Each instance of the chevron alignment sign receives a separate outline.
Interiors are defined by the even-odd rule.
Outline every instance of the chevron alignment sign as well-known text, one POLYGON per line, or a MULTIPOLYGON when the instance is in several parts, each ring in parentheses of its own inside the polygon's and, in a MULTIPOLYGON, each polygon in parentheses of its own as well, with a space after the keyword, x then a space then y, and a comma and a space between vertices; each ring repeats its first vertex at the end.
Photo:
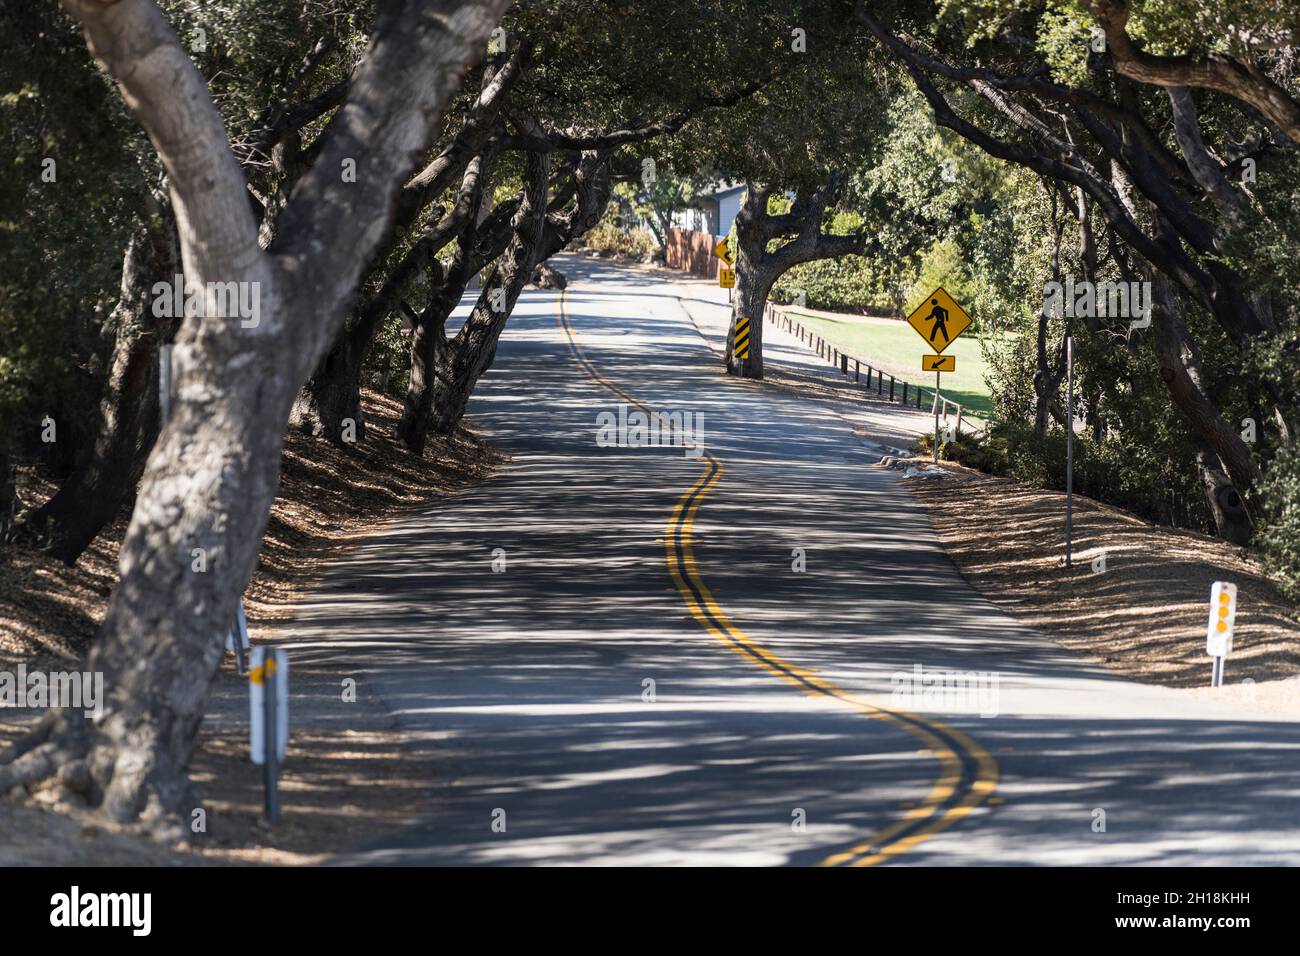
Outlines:
POLYGON ((737 319, 734 346, 734 356, 738 359, 748 359, 750 348, 750 321, 748 317, 741 316, 737 319))

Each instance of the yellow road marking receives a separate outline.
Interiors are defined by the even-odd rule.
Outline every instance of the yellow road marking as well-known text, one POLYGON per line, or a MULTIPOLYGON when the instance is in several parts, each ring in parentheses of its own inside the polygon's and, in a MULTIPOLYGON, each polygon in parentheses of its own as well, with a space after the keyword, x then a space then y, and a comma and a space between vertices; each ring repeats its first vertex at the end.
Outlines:
MULTIPOLYGON (((718 605, 699 572, 693 549, 693 527, 702 501, 723 476, 723 462, 705 450, 705 470, 688 491, 679 498, 667 526, 665 549, 670 576, 692 615, 709 632, 735 652, 787 682, 800 687, 807 695, 831 697, 872 718, 886 721, 917 737, 940 762, 940 774, 923 802, 868 839, 822 860, 819 866, 871 866, 903 853, 964 818, 995 791, 999 777, 996 762, 984 748, 959 730, 913 713, 886 709, 867 702, 810 671, 787 661, 751 639, 718 605), (963 754, 973 762, 972 778, 963 788, 963 754)), ((604 377, 585 354, 567 315, 567 292, 560 291, 558 322, 579 365, 594 381, 624 401, 648 414, 653 410, 604 377)))

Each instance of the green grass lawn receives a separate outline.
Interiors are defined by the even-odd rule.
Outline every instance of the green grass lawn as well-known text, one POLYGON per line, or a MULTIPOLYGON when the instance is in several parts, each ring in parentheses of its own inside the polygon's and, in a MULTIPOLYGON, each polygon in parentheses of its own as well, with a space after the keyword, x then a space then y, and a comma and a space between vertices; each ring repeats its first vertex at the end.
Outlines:
MULTIPOLYGON (((806 328, 849 355, 869 361, 872 365, 911 383, 933 388, 934 375, 921 370, 922 354, 934 354, 925 341, 904 321, 845 322, 827 319, 788 309, 806 328)), ((943 374, 941 390, 950 399, 959 403, 971 414, 984 417, 992 411, 990 391, 985 380, 986 364, 978 340, 969 330, 943 353, 956 356, 956 372, 943 374)))

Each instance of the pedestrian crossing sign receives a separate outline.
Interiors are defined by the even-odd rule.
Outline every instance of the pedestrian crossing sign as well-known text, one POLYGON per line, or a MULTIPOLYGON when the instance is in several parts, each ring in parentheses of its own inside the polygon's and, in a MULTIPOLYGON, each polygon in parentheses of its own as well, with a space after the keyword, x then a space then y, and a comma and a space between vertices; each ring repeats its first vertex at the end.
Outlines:
POLYGON ((907 321, 936 353, 941 353, 968 328, 972 321, 966 311, 941 287, 924 298, 919 306, 908 316, 907 321))

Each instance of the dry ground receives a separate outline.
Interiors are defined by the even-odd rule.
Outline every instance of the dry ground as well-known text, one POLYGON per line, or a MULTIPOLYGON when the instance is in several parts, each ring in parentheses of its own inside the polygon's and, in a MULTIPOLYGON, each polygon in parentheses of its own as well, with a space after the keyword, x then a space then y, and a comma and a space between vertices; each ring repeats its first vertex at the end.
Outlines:
MULTIPOLYGON (((0 865, 277 862, 307 863, 409 821, 422 801, 411 782, 434 779, 430 758, 379 719, 358 721, 364 729, 339 733, 294 731, 290 757, 280 773, 285 809, 281 824, 271 831, 260 822, 262 792, 259 773, 247 760, 247 740, 234 733, 202 735, 190 770, 209 815, 207 833, 193 851, 157 846, 75 813, 50 813, 37 809, 52 793, 36 792, 25 807, 0 799, 0 865)), ((279 497, 274 502, 258 568, 244 596, 253 641, 271 640, 276 627, 291 618, 293 603, 313 586, 327 562, 376 522, 449 494, 481 479, 501 461, 493 449, 468 431, 429 447, 423 460, 411 457, 392 435, 401 405, 374 392, 363 396, 370 431, 365 441, 346 451, 293 432, 286 441, 279 497)), ((117 573, 117 551, 129 514, 127 510, 72 569, 25 547, 9 547, 0 562, 0 669, 11 669, 23 660, 31 667, 65 669, 84 655, 103 616, 117 573)), ((53 493, 54 484, 27 471, 20 475, 20 493, 28 506, 53 493)), ((326 681, 337 689, 340 676, 325 669, 294 668, 295 688, 326 681)), ((17 737, 22 727, 0 720, 0 748, 17 737)), ((227 662, 217 680, 230 684, 243 684, 227 662)))
MULTIPOLYGON (((1281 596, 1246 551, 1203 534, 1153 525, 1118 509, 1086 498, 1075 496, 1075 565, 1064 567, 1065 496, 944 462, 945 478, 910 478, 908 486, 926 505, 932 523, 948 553, 966 579, 988 599, 1065 646, 1132 679, 1176 687, 1200 686, 1209 682, 1210 660, 1204 653, 1210 586, 1216 579, 1236 582, 1239 592, 1233 651, 1225 675, 1231 683, 1274 681, 1300 674, 1300 609, 1281 596), (1105 572, 1095 574, 1092 561, 1105 554, 1105 572)), ((1289 680, 1292 694, 1300 686, 1289 680)))

